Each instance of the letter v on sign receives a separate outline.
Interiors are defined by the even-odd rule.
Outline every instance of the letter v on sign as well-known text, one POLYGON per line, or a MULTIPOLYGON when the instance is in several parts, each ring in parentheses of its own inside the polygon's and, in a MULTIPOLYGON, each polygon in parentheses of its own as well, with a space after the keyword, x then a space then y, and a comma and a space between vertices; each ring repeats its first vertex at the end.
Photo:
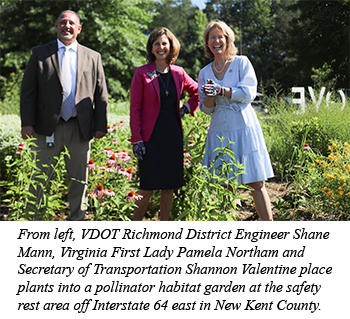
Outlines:
POLYGON ((314 93, 313 88, 309 86, 308 89, 312 100, 316 107, 316 114, 318 111, 318 109, 322 101, 323 96, 325 91, 325 87, 322 87, 321 90, 319 98, 317 102, 316 103, 316 99, 314 93))

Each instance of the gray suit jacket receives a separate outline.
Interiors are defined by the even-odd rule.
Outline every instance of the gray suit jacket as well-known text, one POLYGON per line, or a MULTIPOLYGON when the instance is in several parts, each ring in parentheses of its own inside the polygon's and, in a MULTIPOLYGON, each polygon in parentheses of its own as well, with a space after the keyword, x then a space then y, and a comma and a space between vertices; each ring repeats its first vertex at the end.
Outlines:
MULTIPOLYGON (((57 40, 55 40, 42 46, 34 47, 22 80, 20 106, 22 126, 34 126, 36 133, 49 136, 53 133, 60 118, 63 94, 63 90, 57 40)), ((107 132, 107 120, 108 96, 103 68, 100 54, 82 45, 78 44, 77 51, 77 73, 75 101, 77 112, 77 118, 81 132, 85 140, 91 140, 94 131, 107 132)))

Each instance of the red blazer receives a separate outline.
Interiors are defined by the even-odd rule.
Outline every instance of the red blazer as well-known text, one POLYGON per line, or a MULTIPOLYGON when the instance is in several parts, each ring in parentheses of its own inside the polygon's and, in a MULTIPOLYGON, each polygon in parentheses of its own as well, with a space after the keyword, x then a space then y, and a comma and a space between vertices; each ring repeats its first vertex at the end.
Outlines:
MULTIPOLYGON (((156 69, 155 62, 150 63, 137 68, 133 77, 131 85, 130 110, 130 119, 131 137, 130 142, 134 143, 142 140, 146 142, 149 140, 154 128, 160 109, 160 91, 157 77, 156 76, 156 69)), ((170 65, 170 70, 174 80, 177 92, 178 115, 180 118, 180 112, 179 108, 180 102, 180 96, 183 90, 187 92, 192 96, 188 101, 191 111, 190 113, 193 117, 194 111, 199 107, 198 85, 181 67, 174 65, 170 65)))

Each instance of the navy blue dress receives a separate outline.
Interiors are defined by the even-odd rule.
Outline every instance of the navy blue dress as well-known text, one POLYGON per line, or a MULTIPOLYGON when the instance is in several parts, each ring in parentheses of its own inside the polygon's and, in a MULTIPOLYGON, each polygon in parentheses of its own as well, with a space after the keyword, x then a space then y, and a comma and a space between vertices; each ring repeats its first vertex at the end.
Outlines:
POLYGON ((181 125, 177 110, 177 94, 175 85, 170 71, 164 74, 160 73, 158 77, 158 81, 160 90, 161 104, 160 111, 156 123, 149 141, 145 143, 146 153, 143 160, 139 162, 140 189, 145 190, 172 189, 176 189, 182 187, 184 183, 183 178, 183 139, 181 125))

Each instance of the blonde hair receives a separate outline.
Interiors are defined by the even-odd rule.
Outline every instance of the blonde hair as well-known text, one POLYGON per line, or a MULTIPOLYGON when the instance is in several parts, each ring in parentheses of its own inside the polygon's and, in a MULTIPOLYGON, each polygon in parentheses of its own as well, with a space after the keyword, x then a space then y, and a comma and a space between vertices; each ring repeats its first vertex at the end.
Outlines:
POLYGON ((170 51, 167 57, 167 62, 170 64, 174 64, 179 54, 180 48, 180 44, 176 37, 174 35, 169 29, 163 27, 153 30, 149 36, 147 43, 147 57, 146 57, 149 62, 152 62, 156 60, 155 56, 152 52, 152 48, 153 44, 157 39, 159 37, 163 35, 166 35, 169 41, 170 45, 170 51))
POLYGON ((212 29, 216 28, 222 31, 226 38, 227 46, 226 50, 226 54, 227 56, 231 55, 235 56, 238 51, 238 50, 234 44, 235 38, 235 36, 233 30, 224 22, 219 20, 215 20, 208 23, 205 29, 203 37, 204 44, 205 56, 209 58, 214 58, 214 56, 210 49, 209 50, 208 43, 209 33, 210 33, 212 29))

